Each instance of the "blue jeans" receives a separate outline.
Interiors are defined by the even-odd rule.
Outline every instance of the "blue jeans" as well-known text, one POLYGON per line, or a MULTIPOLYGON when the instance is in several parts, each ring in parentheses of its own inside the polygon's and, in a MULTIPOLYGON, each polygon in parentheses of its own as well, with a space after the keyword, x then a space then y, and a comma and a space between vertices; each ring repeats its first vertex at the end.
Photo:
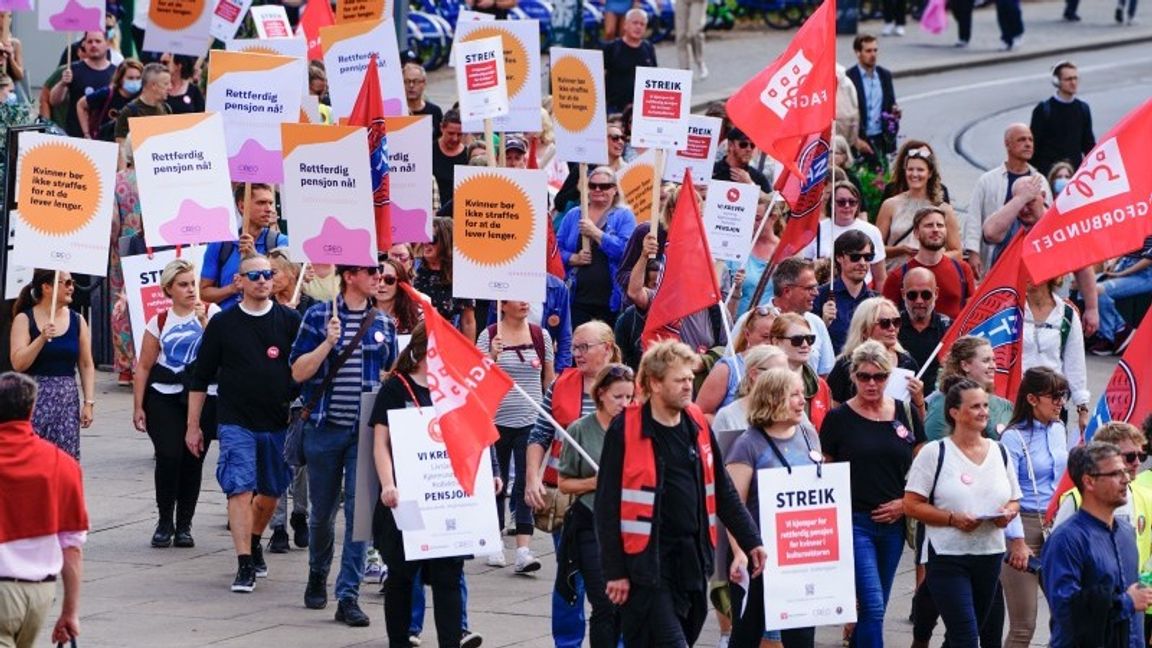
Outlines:
POLYGON ((356 426, 339 427, 326 424, 319 428, 307 424, 304 430, 303 445, 307 466, 311 512, 309 519, 310 538, 309 551, 309 566, 311 571, 328 574, 333 558, 335 518, 342 485, 344 490, 344 505, 345 527, 340 569, 336 582, 335 594, 338 600, 348 598, 357 599, 364 568, 365 542, 352 542, 355 499, 356 469, 359 431, 356 426))
POLYGON ((858 620, 849 648, 884 648, 883 626, 885 611, 904 545, 904 519, 891 524, 881 524, 872 521, 869 512, 854 512, 852 516, 853 526, 853 550, 855 562, 855 583, 858 606, 858 620))
POLYGON ((977 648, 981 647, 980 630, 986 621, 994 603, 994 596, 999 580, 1003 554, 977 555, 940 555, 932 551, 929 556, 924 584, 928 589, 938 608, 945 625, 945 640, 949 648, 977 648))
MULTIPOLYGON (((581 648, 586 633, 585 596, 583 576, 578 573, 575 578, 576 601, 571 606, 553 587, 552 598, 552 632, 556 648, 581 648)), ((554 546, 558 554, 562 531, 552 532, 554 546)))
MULTIPOLYGON (((412 603, 412 611, 409 631, 410 635, 417 636, 422 633, 425 617, 426 603, 423 574, 422 570, 417 570, 413 580, 412 603)), ((459 587, 462 601, 461 628, 465 630, 469 629, 467 613, 468 590, 465 576, 462 571, 459 580, 459 587)))
MULTIPOLYGON (((1099 335, 1106 340, 1115 341, 1116 334, 1127 324, 1116 308, 1115 300, 1152 292, 1152 266, 1127 276, 1109 278, 1097 283, 1100 325, 1099 330, 1099 335)), ((1117 270, 1121 270, 1131 265, 1134 261, 1124 258, 1117 265, 1117 270)))

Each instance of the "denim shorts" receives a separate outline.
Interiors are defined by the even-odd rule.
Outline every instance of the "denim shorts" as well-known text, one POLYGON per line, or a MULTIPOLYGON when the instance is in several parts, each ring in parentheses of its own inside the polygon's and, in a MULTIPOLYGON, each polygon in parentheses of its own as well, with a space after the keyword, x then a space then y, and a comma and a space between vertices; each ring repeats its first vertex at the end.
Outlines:
POLYGON ((216 472, 216 476, 223 492, 227 496, 250 492, 278 498, 285 492, 292 479, 292 472, 283 459, 283 452, 286 430, 254 431, 237 425, 219 424, 218 431, 220 454, 216 472))

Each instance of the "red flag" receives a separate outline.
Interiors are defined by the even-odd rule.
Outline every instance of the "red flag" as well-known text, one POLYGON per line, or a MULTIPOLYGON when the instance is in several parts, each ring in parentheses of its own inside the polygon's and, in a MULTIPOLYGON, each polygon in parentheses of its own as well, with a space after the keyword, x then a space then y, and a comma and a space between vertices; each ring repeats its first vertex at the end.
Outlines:
POLYGON ((566 279, 567 275, 558 246, 558 242, 551 219, 547 219, 547 272, 552 275, 562 280, 566 279))
POLYGON ((830 126, 835 117, 834 104, 836 92, 835 59, 835 0, 826 0, 804 23, 785 51, 760 73, 731 96, 726 105, 728 117, 765 153, 780 161, 794 173, 803 177, 802 171, 795 164, 797 153, 808 134, 821 132, 830 126))
POLYGON ((677 201, 665 248, 665 262, 658 288, 650 304, 641 338, 646 345, 668 335, 668 327, 684 317, 719 303, 721 299, 716 274, 712 268, 713 263, 699 207, 695 198, 690 170, 686 169, 683 183, 677 201))
POLYGON ((487 448, 500 438, 492 418, 502 399, 513 386, 513 381, 489 356, 481 352, 438 313, 434 306, 407 284, 400 284, 419 305, 423 312, 427 336, 427 371, 428 385, 438 420, 438 426, 454 473, 465 494, 472 495, 479 463, 483 459, 487 448))
POLYGON ((940 358, 945 357, 954 341, 963 336, 974 336, 988 339, 994 350, 996 365, 995 392, 1013 402, 1021 379, 1023 312, 1025 293, 1025 279, 1020 260, 1024 237, 1018 234, 1004 250, 981 284, 977 292, 953 323, 941 341, 940 358))
POLYGON ((392 246, 392 227, 390 213, 387 140, 386 135, 382 94, 377 67, 377 57, 373 54, 366 69, 366 73, 355 103, 346 123, 352 125, 366 127, 368 132, 368 149, 372 177, 373 199, 375 213, 377 250, 386 251, 392 246))
POLYGON ((307 44, 307 60, 323 60, 323 52, 321 47, 320 28, 335 24, 335 19, 330 3, 326 0, 312 0, 306 3, 297 31, 297 35, 304 34, 307 44))
POLYGON ((772 265, 797 254, 807 246, 818 234, 824 188, 828 181, 831 164, 830 144, 831 140, 831 127, 809 134, 798 152, 793 165, 801 170, 800 174, 794 173, 786 166, 775 184, 775 188, 789 206, 791 213, 772 259, 772 265))
POLYGON ((1041 219, 1027 234, 1023 259, 1034 284, 1140 248, 1145 238, 1152 233, 1152 157, 1147 144, 1152 141, 1152 99, 1128 115, 1102 138, 1097 145, 1085 158, 1078 170, 1041 219))

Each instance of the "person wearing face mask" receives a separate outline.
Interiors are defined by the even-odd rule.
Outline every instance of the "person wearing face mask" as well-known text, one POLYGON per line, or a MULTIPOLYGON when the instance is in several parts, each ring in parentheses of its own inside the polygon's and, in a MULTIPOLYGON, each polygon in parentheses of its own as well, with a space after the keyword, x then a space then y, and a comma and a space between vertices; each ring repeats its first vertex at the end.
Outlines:
POLYGON ((123 108, 117 116, 115 130, 115 141, 119 144, 123 143, 129 132, 129 118, 167 115, 172 113, 167 103, 168 93, 171 86, 171 75, 167 67, 159 63, 150 63, 144 67, 141 78, 142 86, 138 96, 127 104, 123 108))
POLYGON ((79 100, 76 107, 79 122, 85 138, 114 142, 114 132, 119 113, 127 104, 138 97, 142 88, 143 64, 134 59, 127 59, 117 69, 109 86, 95 91, 79 100))
POLYGON ((1075 168, 1069 163, 1064 161, 1054 163, 1047 175, 1048 182, 1051 188, 1051 196, 1057 196, 1065 189, 1075 172, 1075 168))

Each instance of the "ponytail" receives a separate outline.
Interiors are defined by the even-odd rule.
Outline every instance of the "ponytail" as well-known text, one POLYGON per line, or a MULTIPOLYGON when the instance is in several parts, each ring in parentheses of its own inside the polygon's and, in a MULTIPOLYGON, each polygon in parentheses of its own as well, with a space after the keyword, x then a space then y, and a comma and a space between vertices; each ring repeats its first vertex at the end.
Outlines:
POLYGON ((21 290, 15 301, 12 313, 13 317, 39 303, 44 297, 43 285, 52 285, 55 275, 55 270, 35 269, 31 279, 21 290))

